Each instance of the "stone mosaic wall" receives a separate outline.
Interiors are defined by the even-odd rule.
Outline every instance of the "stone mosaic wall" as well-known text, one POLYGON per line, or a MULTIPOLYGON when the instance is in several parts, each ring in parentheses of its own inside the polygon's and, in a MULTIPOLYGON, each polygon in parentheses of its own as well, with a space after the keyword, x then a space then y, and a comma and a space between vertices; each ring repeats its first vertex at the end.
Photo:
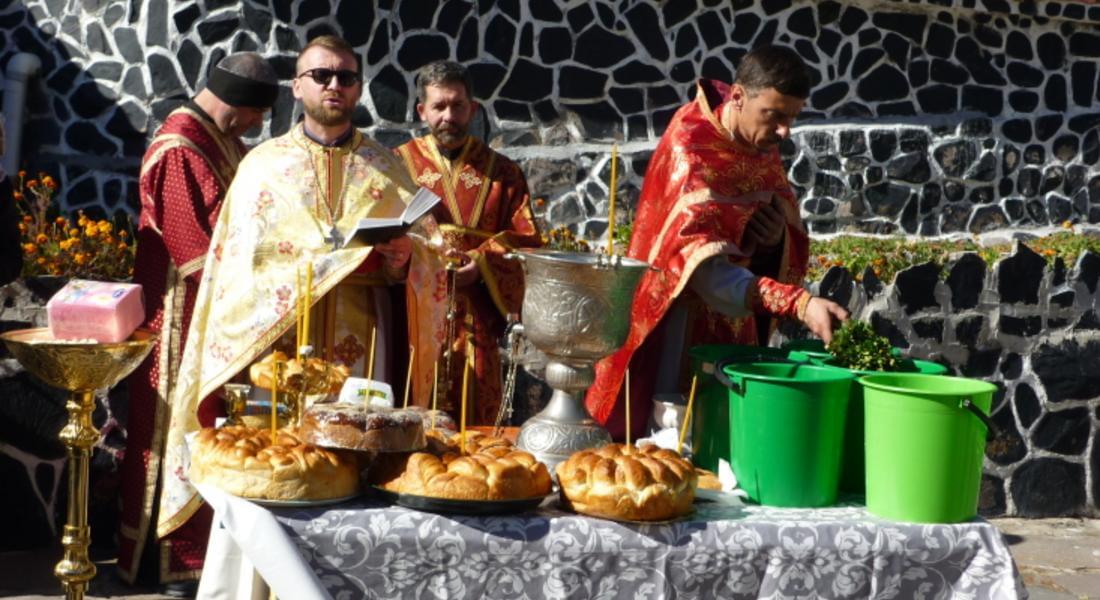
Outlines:
POLYGON ((59 172, 67 205, 111 212, 136 208, 134 178, 146 141, 166 114, 201 85, 208 67, 230 51, 250 48, 270 55, 285 83, 271 119, 253 142, 285 131, 298 116, 288 89, 296 53, 306 39, 330 30, 346 36, 360 52, 369 81, 355 123, 391 146, 416 133, 412 71, 431 59, 453 58, 469 64, 485 111, 475 129, 522 162, 543 202, 539 211, 550 225, 564 224, 593 239, 606 230, 607 163, 610 141, 621 141, 629 169, 620 180, 626 205, 636 197, 647 158, 676 107, 688 99, 697 76, 730 79, 735 63, 750 47, 770 40, 792 45, 808 60, 818 81, 786 158, 803 198, 804 214, 815 232, 856 231, 934 234, 1044 225, 1063 221, 1100 222, 1100 88, 1096 63, 1100 53, 1100 6, 1069 2, 970 0, 809 1, 631 0, 625 1, 307 0, 266 2, 255 0, 28 0, 0 0, 0 67, 19 49, 42 58, 44 74, 30 98, 31 123, 24 147, 31 168, 59 172))
MULTIPOLYGON (((917 265, 899 273, 892 284, 886 285, 868 271, 857 282, 845 268, 832 268, 815 287, 817 292, 848 306, 857 317, 872 323, 876 330, 914 357, 948 364, 956 374, 995 382, 999 389, 993 400, 992 418, 1001 431, 1001 437, 987 445, 980 507, 983 514, 1040 517, 1062 515, 1100 515, 1100 399, 1095 392, 1100 382, 1100 319, 1097 315, 1100 278, 1100 256, 1087 252, 1068 268, 1060 259, 1049 269, 1043 257, 1020 245, 1014 254, 989 267, 976 253, 952 257, 942 269, 933 263, 917 265)), ((785 334, 801 337, 792 327, 785 334)))

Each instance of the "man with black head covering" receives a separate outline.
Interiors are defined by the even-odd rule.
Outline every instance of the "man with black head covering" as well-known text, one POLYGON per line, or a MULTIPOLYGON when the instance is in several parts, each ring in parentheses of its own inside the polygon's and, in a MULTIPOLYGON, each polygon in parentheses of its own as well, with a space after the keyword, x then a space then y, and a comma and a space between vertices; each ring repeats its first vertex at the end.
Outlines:
MULTIPOLYGON (((201 571, 212 514, 206 506, 148 548, 160 467, 170 413, 169 391, 173 388, 211 236, 225 193, 246 150, 239 136, 260 125, 278 94, 278 79, 272 67, 259 54, 246 52, 227 56, 211 69, 206 86, 192 100, 168 115, 144 156, 139 181, 141 210, 138 228, 134 282, 143 285, 147 318, 143 326, 159 333, 159 345, 128 381, 130 397, 126 452, 122 466, 119 573, 132 583, 144 568, 156 569, 158 580, 164 583, 197 580, 201 571)), ((222 408, 209 399, 200 409, 200 420, 209 427, 222 408)))

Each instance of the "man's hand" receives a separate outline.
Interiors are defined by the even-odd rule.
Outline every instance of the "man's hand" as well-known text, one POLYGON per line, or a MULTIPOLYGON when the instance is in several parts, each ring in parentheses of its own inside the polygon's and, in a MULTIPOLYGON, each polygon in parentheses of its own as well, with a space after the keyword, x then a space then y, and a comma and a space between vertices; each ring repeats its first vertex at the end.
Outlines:
POLYGON ((455 284, 457 288, 463 288, 471 285, 480 280, 480 272, 477 263, 469 257, 466 253, 453 249, 448 249, 444 254, 444 256, 460 266, 456 267, 455 280, 455 284))
POLYGON ((814 334, 820 338, 827 344, 831 341, 834 324, 834 319, 841 322, 847 320, 849 316, 848 311, 833 301, 820 297, 812 297, 808 302, 805 310, 801 318, 802 323, 814 334))
POLYGON ((374 249, 380 252, 384 258, 383 263, 387 273, 391 278, 398 279, 404 279, 412 251, 412 241, 406 236, 402 236, 376 245, 375 244, 374 249))
POLYGON ((747 224, 742 243, 742 248, 754 247, 756 251, 769 252, 773 250, 782 242, 786 229, 786 219, 778 203, 782 200, 773 194, 768 202, 764 203, 759 206, 747 224))

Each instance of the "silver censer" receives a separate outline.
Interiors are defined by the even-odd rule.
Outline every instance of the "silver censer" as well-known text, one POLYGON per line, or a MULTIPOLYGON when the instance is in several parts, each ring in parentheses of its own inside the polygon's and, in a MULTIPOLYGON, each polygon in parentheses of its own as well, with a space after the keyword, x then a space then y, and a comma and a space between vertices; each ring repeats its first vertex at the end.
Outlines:
POLYGON ((522 308, 522 324, 514 327, 548 358, 544 379, 554 391, 547 406, 523 425, 517 439, 518 447, 531 453, 554 473, 554 467, 576 451, 601 446, 612 441, 609 433, 591 417, 583 401, 583 392, 594 383, 594 363, 616 351, 625 341, 629 331, 632 299, 640 278, 650 267, 642 261, 614 256, 536 249, 518 251, 508 256, 522 261, 525 274, 525 293, 522 308))

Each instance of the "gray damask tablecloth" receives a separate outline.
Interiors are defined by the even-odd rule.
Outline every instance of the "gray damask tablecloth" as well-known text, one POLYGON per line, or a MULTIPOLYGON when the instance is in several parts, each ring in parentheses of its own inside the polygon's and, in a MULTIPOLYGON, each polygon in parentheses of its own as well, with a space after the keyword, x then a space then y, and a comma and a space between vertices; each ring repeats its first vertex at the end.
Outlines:
POLYGON ((565 513, 552 505, 524 515, 501 517, 442 516, 390 506, 365 498, 344 505, 303 509, 272 509, 273 514, 327 593, 335 598, 853 598, 1014 598, 1027 596, 1008 548, 998 530, 983 519, 956 525, 921 525, 886 521, 870 516, 861 506, 808 510, 698 504, 695 514, 683 521, 652 525, 623 524, 565 513))

